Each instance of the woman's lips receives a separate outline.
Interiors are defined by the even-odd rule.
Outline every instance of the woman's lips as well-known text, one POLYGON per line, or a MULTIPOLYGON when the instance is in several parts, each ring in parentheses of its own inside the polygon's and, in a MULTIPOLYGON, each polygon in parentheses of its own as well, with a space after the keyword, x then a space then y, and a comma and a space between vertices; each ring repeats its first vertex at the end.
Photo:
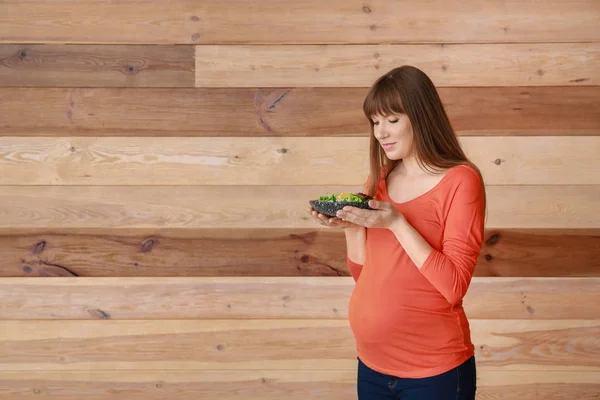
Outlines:
POLYGON ((392 143, 388 144, 382 144, 382 147, 386 150, 388 150, 392 148, 395 144, 396 143, 392 143))

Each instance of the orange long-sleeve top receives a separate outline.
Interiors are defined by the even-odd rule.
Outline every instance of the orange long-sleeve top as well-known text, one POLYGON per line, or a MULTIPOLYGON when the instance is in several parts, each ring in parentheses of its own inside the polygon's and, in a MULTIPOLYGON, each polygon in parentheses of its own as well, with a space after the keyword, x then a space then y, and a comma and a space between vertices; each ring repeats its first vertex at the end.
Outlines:
POLYGON ((361 361, 372 369, 385 374, 406 378, 423 378, 443 373, 462 364, 474 354, 474 347, 471 341, 469 323, 463 308, 462 300, 470 284, 484 235, 485 198, 483 184, 478 173, 471 166, 461 165, 450 169, 438 184, 421 196, 404 203, 395 203, 389 197, 385 180, 381 180, 374 198, 393 203, 406 219, 434 249, 419 270, 391 230, 387 229, 367 228, 365 264, 360 265, 347 258, 349 269, 356 283, 349 304, 349 322, 356 341, 357 354, 361 361))

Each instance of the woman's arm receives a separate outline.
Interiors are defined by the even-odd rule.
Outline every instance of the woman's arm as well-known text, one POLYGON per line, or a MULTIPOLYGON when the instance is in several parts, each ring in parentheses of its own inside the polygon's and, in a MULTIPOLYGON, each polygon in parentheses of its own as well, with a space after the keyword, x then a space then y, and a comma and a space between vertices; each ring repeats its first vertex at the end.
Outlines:
POLYGON ((333 228, 344 228, 347 251, 347 263, 350 272, 355 281, 357 281, 366 258, 366 228, 337 218, 332 218, 316 212, 310 208, 306 210, 312 216, 314 220, 320 223, 321 225, 333 228))
POLYGON ((357 227, 355 228, 348 228, 344 229, 347 251, 347 261, 350 272, 355 281, 357 281, 366 258, 366 227, 357 227))
POLYGON ((466 175, 456 189, 447 215, 441 250, 434 249, 425 240, 403 217, 398 219, 390 228, 397 238, 409 256, 422 273, 451 304, 455 305, 461 302, 468 289, 480 251, 484 233, 484 218, 485 210, 483 186, 479 176, 475 173, 466 175))
POLYGON ((370 200, 369 205, 375 210, 366 210, 353 207, 346 207, 337 214, 344 220, 368 228, 384 228, 392 231, 406 252, 422 273, 441 294, 453 305, 460 303, 469 286, 480 251, 484 233, 485 195, 481 178, 477 172, 471 170, 459 176, 460 181, 453 189, 451 203, 446 213, 442 244, 440 251, 431 247, 421 235, 413 228, 392 203, 370 200))

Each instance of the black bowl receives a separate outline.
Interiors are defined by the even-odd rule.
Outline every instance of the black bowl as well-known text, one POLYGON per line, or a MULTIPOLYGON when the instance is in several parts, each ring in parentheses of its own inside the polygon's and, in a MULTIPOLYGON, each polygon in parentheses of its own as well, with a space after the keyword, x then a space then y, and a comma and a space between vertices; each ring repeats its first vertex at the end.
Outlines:
POLYGON ((336 217, 336 212, 342 209, 346 206, 350 206, 363 209, 374 210, 368 204, 368 202, 348 202, 344 201, 336 202, 326 201, 310 200, 309 202, 312 208, 316 211, 322 214, 332 217, 336 217))

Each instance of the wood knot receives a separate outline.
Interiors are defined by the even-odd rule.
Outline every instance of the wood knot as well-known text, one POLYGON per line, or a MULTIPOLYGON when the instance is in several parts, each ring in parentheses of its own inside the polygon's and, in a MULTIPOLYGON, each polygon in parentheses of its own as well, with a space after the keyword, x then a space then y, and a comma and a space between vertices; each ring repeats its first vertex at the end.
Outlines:
POLYGON ((23 58, 27 57, 27 53, 26 51, 22 51, 20 54, 21 57, 23 58))
POLYGON ((533 315, 535 312, 535 311, 531 306, 527 306, 526 308, 529 314, 533 315))
POLYGON ((301 258, 301 262, 306 263, 309 261, 310 257, 307 255, 303 255, 301 258))
POLYGON ((494 164, 499 165, 503 162, 502 161, 501 159, 496 159, 495 161, 494 159, 494 164))
POLYGON ((23 266, 23 270, 25 273, 29 273, 28 274, 32 272, 32 268, 29 266, 25 266, 24 268, 23 266))
POLYGON ((282 300, 286 302, 290 301, 290 299, 291 299, 289 295, 286 295, 282 297, 282 300))
POLYGON ((109 314, 100 309, 91 309, 87 312, 93 317, 99 319, 107 320, 111 318, 109 314))
POLYGON ((162 383, 158 383, 154 386, 156 386, 156 388, 162 388, 163 386, 163 384, 162 383))
POLYGON ((276 151, 282 154, 284 154, 288 152, 288 149, 284 148, 280 148, 282 149, 279 149, 276 151))
POLYGON ((200 39, 200 34, 198 33, 194 33, 191 37, 192 41, 196 42, 197 41, 200 39))
POLYGON ((372 31, 376 30, 377 26, 376 28, 376 25, 370 25, 369 29, 372 31))
POLYGON ((366 6, 362 6, 364 7, 362 8, 363 12, 368 14, 372 12, 373 11, 369 8, 371 7, 366 6))
POLYGON ((490 261, 494 258, 489 254, 486 254, 484 257, 486 261, 490 261))
POLYGON ((262 384, 266 383, 266 379, 263 377, 260 378, 261 383, 264 383, 262 384))
POLYGON ((226 347, 222 344, 218 344, 216 347, 217 350, 219 351, 223 351, 225 348, 226 347))
POLYGON ((32 252, 34 254, 39 254, 43 252, 45 248, 46 244, 46 242, 44 241, 40 241, 33 247, 32 252))
POLYGON ((500 238, 500 234, 496 233, 494 233, 486 240, 486 244, 492 246, 497 244, 500 238))
POLYGON ((194 15, 193 14, 190 18, 191 21, 196 21, 196 22, 200 20, 200 18, 198 16, 194 15))
POLYGON ((141 248, 141 252, 144 253, 150 252, 153 248, 155 244, 155 240, 153 239, 148 239, 144 241, 143 240, 141 248))

